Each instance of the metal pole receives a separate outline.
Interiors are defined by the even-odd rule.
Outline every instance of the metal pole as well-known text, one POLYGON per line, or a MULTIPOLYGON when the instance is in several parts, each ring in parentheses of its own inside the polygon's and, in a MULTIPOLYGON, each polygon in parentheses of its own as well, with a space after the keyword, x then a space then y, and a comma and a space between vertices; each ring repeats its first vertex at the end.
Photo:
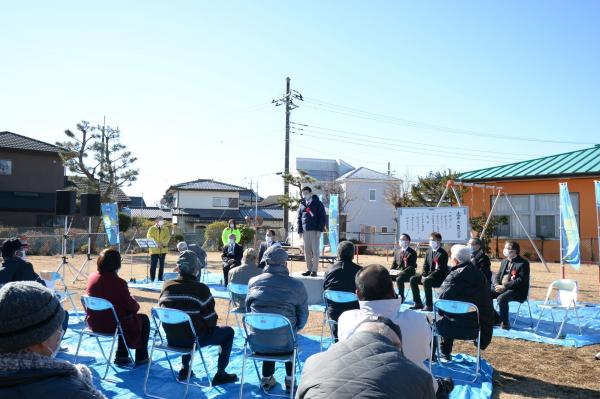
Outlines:
POLYGON ((501 194, 501 190, 498 190, 498 193, 492 205, 490 212, 482 230, 481 235, 481 237, 483 237, 491 219, 493 211, 494 211, 496 205, 501 194))
MULTIPOLYGON (((598 253, 598 270, 599 274, 598 278, 599 286, 599 294, 600 292, 600 219, 599 212, 600 198, 596 197, 596 202, 595 206, 596 210, 596 218, 598 230, 598 248, 599 252, 598 253)), ((594 185, 600 185, 600 181, 594 181, 594 185)), ((596 194, 597 192, 596 187, 594 187, 595 191, 596 194)), ((593 253, 593 249, 592 247, 592 251, 593 253)), ((593 247, 593 242, 592 245, 593 247)))
POLYGON ((446 186, 444 191, 437 205, 436 206, 436 207, 440 207, 440 206, 444 199, 448 191, 448 186, 446 186))
MULTIPOLYGON (((559 242, 560 247, 559 251, 560 257, 561 279, 565 279, 565 270, 563 260, 563 252, 562 254, 563 246, 563 224, 562 211, 563 207, 562 205, 562 201, 560 201, 559 210, 559 242)), ((560 182, 559 185, 560 187, 560 182)))
POLYGON ((506 193, 504 193, 504 195, 511 209, 516 217, 519 224, 522 229, 525 233, 527 237, 532 245, 538 256, 544 265, 548 273, 551 270, 549 269, 543 256, 539 251, 536 245, 522 223, 515 209, 509 199, 506 193))
POLYGON ((456 201, 458 206, 462 206, 460 199, 457 192, 456 191, 454 187, 455 186, 451 186, 452 191, 455 196, 456 201))

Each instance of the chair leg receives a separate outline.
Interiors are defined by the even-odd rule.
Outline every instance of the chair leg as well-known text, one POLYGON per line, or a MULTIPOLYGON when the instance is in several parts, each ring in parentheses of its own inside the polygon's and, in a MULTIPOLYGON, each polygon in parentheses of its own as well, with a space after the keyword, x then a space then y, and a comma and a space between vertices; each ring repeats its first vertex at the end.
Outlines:
POLYGON ((565 311, 565 313, 556 337, 555 338, 555 339, 559 339, 559 337, 560 337, 565 323, 568 316, 569 309, 568 307, 565 311))
POLYGON ((542 319, 543 313, 544 315, 545 309, 541 307, 540 314, 538 317, 538 321, 534 330, 534 334, 535 332, 537 335, 537 331, 539 327, 539 325, 542 319))
POLYGON ((579 331, 579 335, 582 335, 582 329, 580 324, 580 320, 577 309, 577 307, 575 304, 574 310, 576 315, 579 331))
POLYGON ((290 395, 290 399, 294 399, 294 389, 295 381, 296 367, 297 349, 294 349, 294 351, 292 363, 292 373, 290 395))
POLYGON ((192 370, 193 362, 196 346, 195 342, 192 347, 192 351, 190 353, 190 366, 189 366, 187 375, 186 380, 186 386, 183 398, 185 399, 187 396, 189 389, 190 382, 192 370))
MULTIPOLYGON (((205 360, 202 353, 201 347, 199 345, 196 347, 198 350, 198 352, 200 356, 203 367, 209 383, 209 387, 213 388, 212 387, 212 380, 209 373, 206 365, 205 360)), ((191 360, 190 363, 191 365, 191 360)))
POLYGON ((81 330, 80 335, 77 347, 75 355, 74 363, 76 364, 78 359, 78 355, 81 344, 83 338, 83 334, 84 334, 81 330))
POLYGON ((228 322, 231 308, 232 304, 232 300, 230 299, 228 303, 227 311, 226 316, 226 323, 224 324, 228 325, 228 322))
POLYGON ((515 326, 519 315, 520 314, 520 310, 522 303, 519 303, 516 314, 515 315, 513 319, 512 325, 515 326))
POLYGON ((532 329, 533 327, 533 321, 531 309, 529 300, 527 298, 527 304, 529 313, 530 321, 530 325, 532 329))
POLYGON ((320 352, 322 352, 323 348, 323 343, 325 327, 327 320, 326 309, 323 314, 323 319, 321 335, 320 342, 320 352))
POLYGON ((152 363, 153 355, 155 347, 156 339, 156 333, 153 339, 151 348, 149 356, 147 368, 145 376, 143 390, 144 388, 144 393, 149 396, 150 396, 148 392, 147 385, 148 380, 151 367, 152 363))
POLYGON ((246 348, 244 345, 243 358, 242 369, 241 373, 240 382, 240 386, 239 399, 242 399, 243 395, 243 390, 245 373, 246 363, 247 358, 246 355, 246 348))
POLYGON ((111 346, 109 354, 107 361, 107 365, 105 371, 104 377, 101 379, 105 379, 107 375, 109 369, 111 365, 110 360, 112 357, 115 341, 116 340, 118 336, 117 332, 116 331, 114 336, 113 334, 113 340, 112 338, 111 346))

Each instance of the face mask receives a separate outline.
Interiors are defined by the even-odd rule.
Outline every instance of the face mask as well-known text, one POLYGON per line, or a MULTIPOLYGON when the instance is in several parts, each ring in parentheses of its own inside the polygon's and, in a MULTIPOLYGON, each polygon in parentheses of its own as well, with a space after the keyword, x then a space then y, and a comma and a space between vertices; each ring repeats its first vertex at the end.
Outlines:
POLYGON ((235 244, 235 240, 234 239, 230 239, 229 242, 230 246, 231 245, 235 244))
POLYGON ((304 192, 303 197, 305 200, 309 200, 311 198, 311 194, 309 193, 305 193, 304 192))
POLYGON ((436 241, 430 240, 429 243, 430 247, 435 250, 438 249, 439 245, 440 244, 436 241))
POLYGON ((409 244, 409 242, 404 240, 401 240, 400 242, 400 246, 404 249, 408 248, 409 244))
POLYGON ((230 229, 234 229, 235 227, 235 225, 233 224, 231 224, 229 225, 230 229))
POLYGON ((24 250, 20 250, 15 253, 15 256, 22 259, 22 260, 26 260, 26 251, 24 250))
POLYGON ((158 221, 157 224, 159 227, 162 227, 164 223, 164 221, 158 221))
POLYGON ((506 248, 505 249, 504 247, 503 252, 504 257, 508 258, 511 254, 511 250, 510 250, 506 248))
POLYGON ((471 254, 473 254, 477 252, 478 250, 478 248, 471 246, 469 246, 469 247, 471 254))
POLYGON ((269 244, 270 243, 273 241, 273 237, 271 236, 266 236, 266 240, 269 244))

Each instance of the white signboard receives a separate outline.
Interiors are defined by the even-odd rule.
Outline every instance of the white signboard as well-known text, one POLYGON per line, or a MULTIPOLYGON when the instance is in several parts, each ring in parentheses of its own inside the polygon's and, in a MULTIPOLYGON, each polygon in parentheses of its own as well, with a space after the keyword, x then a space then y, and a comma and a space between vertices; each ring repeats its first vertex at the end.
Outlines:
POLYGON ((398 234, 404 233, 409 234, 413 242, 424 242, 429 240, 429 235, 433 232, 439 232, 442 236, 444 242, 466 243, 470 236, 468 213, 468 207, 413 207, 411 208, 398 208, 398 234))

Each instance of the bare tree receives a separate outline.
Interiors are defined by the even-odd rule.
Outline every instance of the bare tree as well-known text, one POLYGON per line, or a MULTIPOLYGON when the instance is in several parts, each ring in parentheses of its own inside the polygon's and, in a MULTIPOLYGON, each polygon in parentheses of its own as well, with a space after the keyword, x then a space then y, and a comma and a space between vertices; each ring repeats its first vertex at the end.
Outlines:
MULTIPOLYGON (((324 204, 329 204, 331 195, 338 195, 338 209, 339 213, 347 216, 347 207, 353 200, 352 196, 348 195, 344 189, 343 185, 337 181, 327 181, 325 182, 320 182, 314 186, 316 189, 322 192, 324 204)), ((350 221, 347 218, 346 221, 350 221)))

